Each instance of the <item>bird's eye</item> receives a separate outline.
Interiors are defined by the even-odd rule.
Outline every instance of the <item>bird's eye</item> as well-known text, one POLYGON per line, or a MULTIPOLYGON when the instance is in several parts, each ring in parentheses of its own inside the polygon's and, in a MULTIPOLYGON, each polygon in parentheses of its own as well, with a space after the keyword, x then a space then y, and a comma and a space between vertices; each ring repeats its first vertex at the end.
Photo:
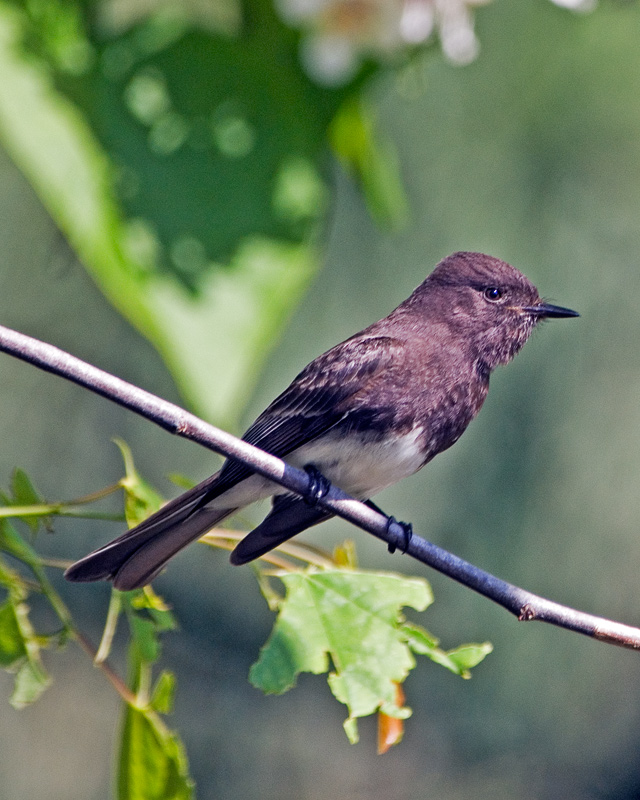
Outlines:
POLYGON ((502 296, 502 290, 496 287, 486 287, 483 291, 483 295, 485 299, 491 302, 495 302, 499 300, 502 296))

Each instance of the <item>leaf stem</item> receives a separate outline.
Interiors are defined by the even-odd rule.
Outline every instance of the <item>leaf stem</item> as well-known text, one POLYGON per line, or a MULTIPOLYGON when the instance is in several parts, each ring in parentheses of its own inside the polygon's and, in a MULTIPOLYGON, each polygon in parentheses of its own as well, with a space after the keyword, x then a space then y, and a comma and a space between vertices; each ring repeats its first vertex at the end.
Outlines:
POLYGON ((122 597, 121 593, 112 588, 105 624, 99 646, 94 658, 94 664, 99 665, 105 662, 109 655, 116 630, 119 617, 122 610, 122 597))
POLYGON ((42 516, 54 516, 103 520, 112 521, 123 521, 124 517, 122 513, 96 512, 86 511, 73 508, 74 503, 65 504, 61 503, 49 504, 40 504, 25 506, 6 506, 0 507, 0 518, 18 518, 42 516))
MULTIPOLYGON (((282 558, 280 554, 285 554, 305 563, 322 568, 336 568, 336 561, 327 553, 310 545, 289 541, 280 545, 276 551, 270 551, 262 556, 259 561, 290 571, 299 568, 291 562, 282 558)), ((246 536, 247 532, 228 529, 219 528, 208 531, 199 541, 210 546, 229 551, 233 550, 236 543, 246 536)))
POLYGON ((91 659, 101 670, 123 700, 130 705, 135 707, 139 707, 138 699, 134 693, 129 689, 125 683, 106 661, 96 662, 97 652, 93 645, 85 634, 76 629, 73 633, 74 637, 84 651, 88 654, 91 659))

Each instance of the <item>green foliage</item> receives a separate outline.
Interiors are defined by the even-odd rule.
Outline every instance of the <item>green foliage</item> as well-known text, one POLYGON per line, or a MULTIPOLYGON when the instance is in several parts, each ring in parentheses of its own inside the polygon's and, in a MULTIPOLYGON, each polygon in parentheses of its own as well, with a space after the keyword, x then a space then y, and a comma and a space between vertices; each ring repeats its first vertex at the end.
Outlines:
MULTIPOLYGON (((309 560, 330 566, 301 569, 292 565, 277 575, 286 588, 285 598, 278 595, 266 573, 258 572, 259 582, 269 606, 278 612, 273 631, 250 673, 251 683, 268 693, 282 693, 294 685, 299 672, 329 673, 328 680, 334 696, 350 710, 344 726, 350 742, 358 741, 357 718, 379 712, 387 748, 402 739, 402 720, 411 713, 404 705, 400 687, 415 664, 413 653, 422 654, 463 677, 492 650, 490 645, 465 645, 446 652, 439 649, 437 640, 421 626, 406 621, 400 611, 406 606, 422 612, 434 601, 427 581, 389 573, 356 570, 354 546, 347 544, 337 550, 334 560, 310 551, 309 560)), ((5 519, 0 518, 0 585, 7 595, 0 605, 0 668, 16 674, 11 702, 17 709, 36 701, 51 681, 42 661, 42 649, 53 643, 62 647, 69 639, 77 641, 103 671, 123 700, 117 760, 116 796, 121 800, 185 800, 195 795, 184 748, 177 734, 168 729, 161 715, 171 713, 177 680, 171 672, 159 668, 162 635, 177 629, 176 619, 162 598, 150 586, 130 592, 112 591, 102 639, 95 652, 46 576, 45 563, 34 547, 5 519), (107 663, 119 620, 127 620, 129 680, 125 683, 107 663), (60 623, 59 629, 48 633, 35 632, 26 601, 36 588, 60 623), (14 569, 5 562, 5 555, 17 561, 20 569, 14 569), (21 572, 24 567, 32 574, 28 580, 21 572)), ((9 505, 3 511, 28 523, 26 530, 33 531, 33 520, 68 513, 121 489, 130 526, 158 508, 160 497, 138 474, 128 445, 118 440, 126 473, 116 485, 70 503, 50 504, 43 500, 25 473, 16 469, 11 481, 11 491, 1 496, 9 505)), ((304 545, 295 546, 296 558, 304 557, 304 545)))
MULTIPOLYGON (((170 672, 162 671, 153 685, 152 671, 161 654, 160 635, 176 628, 176 622, 163 600, 148 587, 135 592, 124 593, 113 591, 102 641, 98 652, 93 652, 86 638, 76 627, 70 612, 47 578, 42 558, 6 519, 0 519, 0 585, 7 594, 0 607, 0 668, 15 673, 14 689, 10 701, 15 708, 22 708, 38 699, 51 682, 42 660, 42 649, 52 644, 61 646, 73 638, 92 655, 125 701, 119 747, 117 781, 117 796, 123 800, 187 799, 193 797, 193 786, 184 749, 178 737, 167 729, 160 715, 170 713, 176 681, 170 672), (126 686, 106 664, 120 614, 125 616, 129 626, 130 689, 126 686), (29 596, 37 597, 36 592, 42 595, 60 623, 61 628, 51 633, 36 632, 30 618, 29 596), (9 566, 1 554, 8 555, 30 571, 36 582, 9 566)), ((10 492, 2 495, 8 515, 23 519, 32 532, 36 521, 77 508, 78 502, 48 504, 41 498, 24 471, 14 470, 10 492)), ((133 524, 157 508, 160 498, 136 473, 129 449, 123 442, 118 442, 125 462, 126 474, 117 486, 124 490, 124 505, 133 524)), ((95 502, 115 490, 111 487, 91 496, 95 502)))
MULTIPOLYGON (((3 505, 7 507, 40 506, 43 502, 31 482, 29 478, 23 470, 15 469, 12 474, 9 493, 7 494, 0 492, 0 499, 3 505)), ((37 532, 40 526, 43 522, 48 525, 50 522, 39 514, 32 516, 25 516, 24 520, 33 533, 37 532)))
POLYGON ((421 627, 416 625, 405 622, 402 626, 402 633, 408 645, 414 652, 425 656, 463 678, 467 679, 471 677, 470 670, 482 661, 493 649, 491 643, 487 642, 479 644, 465 644, 444 652, 439 647, 439 641, 421 627))
POLYGON ((125 611, 130 633, 129 657, 130 669, 130 685, 135 694, 135 702, 124 704, 121 728, 120 746, 117 764, 117 797, 122 800, 152 800, 159 799, 184 800, 193 796, 193 782, 189 776, 188 763, 184 748, 178 736, 167 729, 159 714, 171 713, 176 678, 168 671, 163 671, 153 686, 151 682, 152 667, 161 656, 160 635, 176 628, 175 619, 163 602, 149 587, 143 590, 125 593, 113 592, 121 601, 120 608, 125 611))
POLYGON ((10 701, 15 708, 22 708, 37 700, 50 683, 50 679, 43 666, 40 654, 41 645, 31 625, 29 618, 29 607, 24 601, 26 594, 17 574, 7 569, 4 564, 0 564, 0 584, 8 590, 8 597, 0 607, 0 667, 15 674, 14 689, 10 701))
POLYGON ((129 18, 123 9, 107 23, 94 2, 39 0, 27 4, 0 0, 0 141, 23 171, 106 297, 160 352, 185 397, 199 412, 232 427, 264 360, 317 267, 316 234, 322 229, 330 200, 323 176, 327 145, 333 142, 345 164, 361 180, 375 217, 395 223, 404 215, 404 200, 389 146, 378 146, 371 118, 350 101, 372 68, 363 69, 349 84, 338 89, 319 86, 307 77, 299 62, 300 35, 278 18, 270 0, 252 0, 244 6, 242 21, 220 16, 221 8, 211 7, 211 19, 150 10, 129 18), (335 116, 343 121, 328 132, 335 116))
POLYGON ((356 177, 361 184, 371 216, 383 227, 400 228, 408 221, 408 203, 400 177, 396 151, 390 141, 382 141, 376 133, 376 125, 372 109, 361 97, 355 97, 343 104, 332 122, 329 133, 333 150, 347 171, 356 177))
MULTIPOLYGON (((42 649, 55 641, 62 644, 69 634, 69 615, 44 573, 39 556, 9 522, 3 519, 0 523, 0 552, 10 556, 28 567, 39 584, 38 588, 49 601, 62 624, 62 629, 52 634, 37 634, 30 620, 30 608, 26 601, 31 593, 31 583, 17 570, 10 567, 4 557, 0 554, 0 586, 6 591, 6 598, 0 607, 0 667, 15 674, 14 689, 10 702, 16 708, 22 708, 38 699, 51 682, 40 657, 42 649)), ((20 479, 16 480, 15 473, 13 483, 21 483, 20 479)))
POLYGON ((447 654, 437 648, 437 640, 417 625, 406 625, 400 610, 405 605, 423 612, 434 599, 426 580, 393 574, 345 569, 320 571, 311 570, 279 575, 286 588, 286 596, 280 600, 278 617, 271 635, 250 673, 250 682, 267 693, 281 693, 291 688, 300 672, 323 673, 329 671, 329 657, 333 666, 327 680, 334 696, 348 707, 349 716, 345 723, 345 730, 351 742, 358 741, 356 718, 379 712, 391 717, 406 718, 411 711, 396 704, 397 685, 403 682, 415 664, 411 650, 428 656, 438 663, 468 678, 468 667, 475 665, 491 650, 490 645, 467 645, 447 654), (458 668, 456 659, 463 649, 474 652, 464 660, 465 669, 458 668))
POLYGON ((12 504, 17 505, 24 505, 40 503, 41 498, 32 483, 29 477, 23 470, 17 468, 12 472, 10 488, 12 504))
POLYGON ((187 800, 194 797, 194 785, 188 774, 188 766, 184 749, 178 738, 167 730, 155 715, 131 706, 126 706, 124 714, 121 735, 121 745, 118 761, 117 796, 118 800, 187 800))
POLYGON ((144 520, 148 516, 159 509, 162 503, 162 498, 139 474, 135 467, 131 451, 128 445, 120 439, 114 439, 115 443, 120 450, 124 462, 125 476, 120 482, 124 492, 124 501, 125 517, 129 527, 133 527, 144 520))

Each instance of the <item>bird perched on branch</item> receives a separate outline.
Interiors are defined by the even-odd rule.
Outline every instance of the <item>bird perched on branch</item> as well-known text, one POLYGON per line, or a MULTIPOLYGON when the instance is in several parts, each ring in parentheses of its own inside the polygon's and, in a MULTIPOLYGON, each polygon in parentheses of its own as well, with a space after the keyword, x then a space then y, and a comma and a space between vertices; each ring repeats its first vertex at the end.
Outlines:
MULTIPOLYGON (((252 424, 242 439, 309 472, 317 486, 324 478, 356 498, 367 502, 376 493, 419 470, 436 455, 454 444, 480 409, 487 394, 491 371, 514 358, 541 319, 579 316, 575 311, 543 302, 533 284, 522 273, 497 258, 474 252, 458 252, 444 259, 401 305, 387 316, 313 360, 252 424)), ((272 509, 263 522, 239 543, 231 555, 232 564, 243 564, 258 557, 302 531, 331 517, 331 513, 257 474, 239 462, 228 459, 220 471, 172 501, 136 527, 72 565, 65 574, 70 581, 112 580, 117 589, 128 590, 148 584, 174 555, 226 517, 256 500, 272 496, 272 509)))

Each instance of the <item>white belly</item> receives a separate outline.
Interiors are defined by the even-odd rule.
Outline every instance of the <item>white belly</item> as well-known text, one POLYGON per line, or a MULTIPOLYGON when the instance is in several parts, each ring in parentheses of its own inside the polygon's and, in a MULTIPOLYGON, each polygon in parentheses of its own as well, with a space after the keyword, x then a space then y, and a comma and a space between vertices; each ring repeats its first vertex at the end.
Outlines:
MULTIPOLYGON (((308 464, 313 464, 330 482, 358 499, 368 499, 383 489, 416 472, 422 465, 424 455, 419 445, 422 428, 416 428, 407 434, 397 438, 392 442, 376 441, 366 436, 330 434, 319 441, 309 443, 289 454, 285 460, 294 467, 302 468, 308 464)), ((209 503, 209 508, 240 508, 277 493, 286 493, 284 488, 258 475, 253 475, 209 503)))
POLYGON ((310 463, 314 464, 322 474, 338 487, 357 498, 367 499, 381 490, 414 473, 423 465, 423 453, 419 445, 422 428, 417 428, 391 442, 371 440, 371 437, 341 436, 337 433, 302 447, 288 456, 287 461, 294 466, 301 467, 310 463))

